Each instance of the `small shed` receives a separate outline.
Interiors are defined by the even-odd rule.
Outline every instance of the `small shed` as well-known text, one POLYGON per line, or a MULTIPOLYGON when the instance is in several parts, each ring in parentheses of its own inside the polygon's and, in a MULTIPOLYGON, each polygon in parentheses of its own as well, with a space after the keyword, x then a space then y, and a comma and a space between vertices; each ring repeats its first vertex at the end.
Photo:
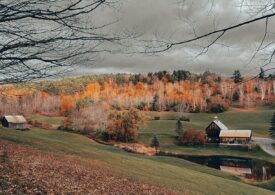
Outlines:
POLYGON ((235 144, 247 144, 251 141, 252 135, 252 131, 250 130, 224 130, 220 131, 220 136, 219 134, 220 139, 220 143, 235 144))
POLYGON ((14 129, 23 130, 27 129, 27 121, 24 116, 20 115, 5 115, 2 119, 2 126, 5 127, 14 129))
POLYGON ((228 130, 228 128, 219 120, 218 119, 217 115, 212 122, 207 126, 205 130, 208 138, 208 142, 217 143, 219 143, 220 140, 219 139, 220 132, 224 130, 228 130))

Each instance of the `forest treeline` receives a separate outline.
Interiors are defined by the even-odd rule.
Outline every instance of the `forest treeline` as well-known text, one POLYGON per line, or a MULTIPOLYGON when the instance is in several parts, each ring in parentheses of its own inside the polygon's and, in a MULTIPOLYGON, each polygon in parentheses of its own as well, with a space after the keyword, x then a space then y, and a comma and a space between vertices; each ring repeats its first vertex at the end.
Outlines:
POLYGON ((0 99, 0 110, 1 114, 6 114, 21 113, 27 115, 33 113, 38 113, 51 115, 67 115, 73 111, 88 108, 93 105, 102 105, 111 109, 122 110, 133 107, 145 111, 167 111, 190 112, 210 112, 215 113, 222 112, 228 109, 233 102, 243 108, 252 107, 261 104, 270 105, 275 103, 275 80, 272 76, 244 81, 246 80, 239 75, 234 73, 233 77, 224 77, 208 71, 200 75, 191 73, 188 71, 180 70, 171 72, 166 71, 144 74, 127 74, 105 75, 86 76, 75 78, 68 78, 60 80, 50 81, 35 82, 20 84, 12 84, 0 85, 1 94, 0 99))

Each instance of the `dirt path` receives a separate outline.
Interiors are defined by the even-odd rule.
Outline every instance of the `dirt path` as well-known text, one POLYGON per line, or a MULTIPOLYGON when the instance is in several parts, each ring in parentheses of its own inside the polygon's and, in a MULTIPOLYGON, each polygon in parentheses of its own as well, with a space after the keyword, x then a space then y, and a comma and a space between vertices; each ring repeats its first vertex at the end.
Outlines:
POLYGON ((267 153, 273 156, 275 156, 275 150, 273 146, 271 145, 274 144, 275 144, 275 140, 270 138, 257 137, 253 137, 252 140, 254 140, 261 148, 263 150, 267 153))

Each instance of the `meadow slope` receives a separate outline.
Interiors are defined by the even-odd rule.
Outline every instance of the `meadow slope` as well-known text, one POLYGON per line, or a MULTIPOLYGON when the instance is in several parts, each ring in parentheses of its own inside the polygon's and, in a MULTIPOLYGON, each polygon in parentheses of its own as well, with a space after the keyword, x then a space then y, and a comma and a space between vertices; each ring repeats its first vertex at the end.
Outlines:
POLYGON ((75 134, 57 131, 52 131, 37 129, 25 132, 11 130, 0 128, 0 139, 16 145, 19 147, 23 146, 29 148, 40 151, 42 156, 46 153, 52 155, 58 155, 61 160, 64 156, 64 166, 68 157, 75 159, 82 164, 88 169, 95 166, 94 162, 97 161, 96 165, 102 169, 110 171, 112 175, 119 177, 125 177, 134 182, 139 182, 161 187, 169 190, 178 191, 181 195, 182 193, 195 194, 271 194, 274 192, 245 183, 238 178, 216 170, 205 167, 183 160, 166 157, 147 157, 128 153, 119 149, 108 146, 101 145, 83 136, 75 134))

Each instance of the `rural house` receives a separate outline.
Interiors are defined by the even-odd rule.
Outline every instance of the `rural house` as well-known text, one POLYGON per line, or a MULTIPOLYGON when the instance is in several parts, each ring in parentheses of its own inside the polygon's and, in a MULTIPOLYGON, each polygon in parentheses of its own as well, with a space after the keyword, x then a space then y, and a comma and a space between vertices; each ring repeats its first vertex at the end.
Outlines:
POLYGON ((23 130, 27 129, 27 120, 23 117, 25 116, 19 115, 5 115, 2 119, 2 126, 5 127, 14 129, 23 130))
POLYGON ((214 117, 214 120, 206 127, 205 132, 206 130, 207 139, 209 143, 231 144, 239 144, 237 145, 247 144, 251 141, 252 135, 252 131, 250 130, 231 130, 226 127, 219 119, 218 121, 218 117, 214 117))

